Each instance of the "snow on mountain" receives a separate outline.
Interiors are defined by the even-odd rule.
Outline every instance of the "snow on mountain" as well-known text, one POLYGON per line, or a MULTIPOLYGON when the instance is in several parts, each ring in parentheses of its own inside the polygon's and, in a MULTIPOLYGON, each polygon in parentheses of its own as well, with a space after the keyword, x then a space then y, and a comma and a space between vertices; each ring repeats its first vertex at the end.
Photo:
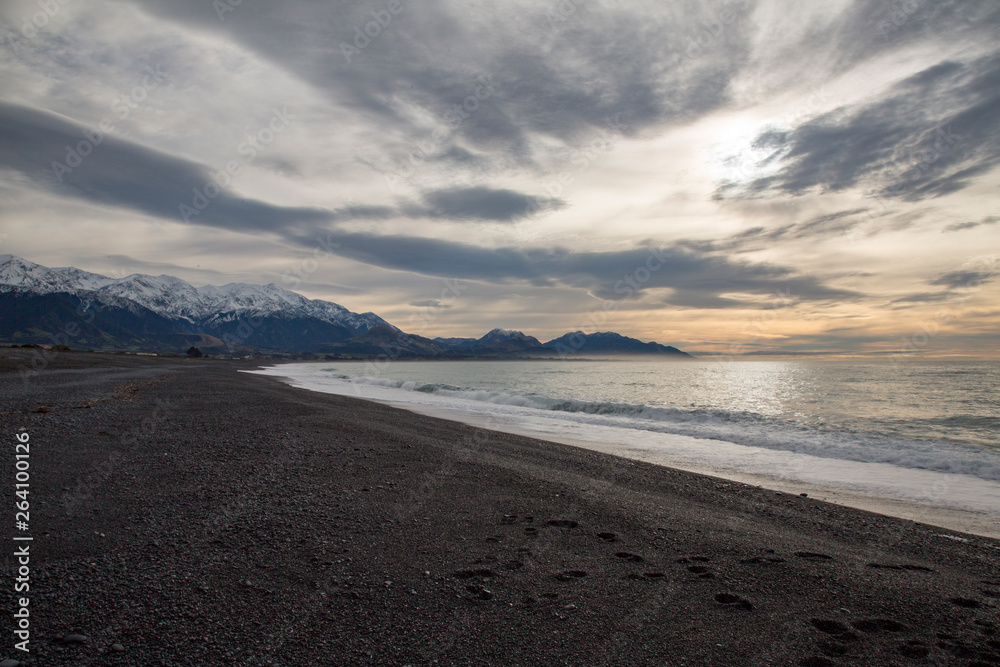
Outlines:
POLYGON ((534 340, 532 337, 526 336, 523 332, 499 328, 495 328, 477 340, 477 344, 487 344, 505 341, 516 338, 519 339, 529 339, 534 340))
POLYGON ((61 267, 51 269, 51 271, 65 276, 83 289, 93 290, 97 290, 114 282, 114 279, 101 275, 81 270, 74 267, 61 267))
POLYGON ((476 341, 472 347, 476 350, 494 349, 498 351, 509 352, 542 348, 541 343, 535 338, 518 331, 495 328, 476 341))
POLYGON ((228 322, 249 317, 313 318, 361 332, 380 325, 396 328, 373 313, 356 314, 333 302, 310 299, 272 284, 264 285, 233 283, 222 286, 207 285, 197 288, 178 278, 166 275, 156 276, 137 274, 115 279, 70 267, 51 269, 11 255, 0 255, 0 291, 20 290, 40 294, 59 292, 73 293, 83 298, 119 303, 123 301, 146 308, 162 316, 192 322, 228 322))
POLYGON ((478 342, 478 338, 458 337, 437 337, 432 340, 447 347, 460 348, 467 348, 473 346, 478 342))
POLYGON ((495 340, 505 340, 518 335, 525 335, 521 332, 499 328, 495 328, 486 334, 480 340, 484 339, 495 340))
POLYGON ((256 317, 280 314, 289 317, 311 317, 335 324, 341 324, 357 331, 365 331, 376 326, 383 325, 397 331, 398 329, 373 313, 356 314, 335 303, 317 299, 311 300, 297 293, 282 289, 273 284, 259 285, 233 283, 219 287, 208 285, 197 290, 210 302, 211 319, 215 321, 228 321, 241 317, 256 317))
POLYGON ((170 276, 153 276, 141 274, 134 274, 112 281, 95 291, 102 296, 109 295, 126 299, 142 306, 158 314, 177 319, 183 319, 193 322, 204 317, 206 310, 206 302, 196 289, 183 280, 170 276))
POLYGON ((18 289, 43 294, 74 291, 77 287, 76 282, 72 279, 51 269, 12 255, 0 255, 0 290, 7 291, 18 289))

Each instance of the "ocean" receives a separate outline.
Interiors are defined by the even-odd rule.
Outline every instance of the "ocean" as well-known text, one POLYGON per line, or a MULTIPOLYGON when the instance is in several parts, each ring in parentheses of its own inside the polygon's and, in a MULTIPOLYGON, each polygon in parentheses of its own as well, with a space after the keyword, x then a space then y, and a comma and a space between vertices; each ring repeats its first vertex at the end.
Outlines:
POLYGON ((1000 361, 714 361, 674 362, 651 359, 587 361, 386 361, 283 364, 256 372, 278 376, 298 387, 379 401, 421 413, 603 451, 627 457, 809 495, 983 534, 1000 534, 1000 361))

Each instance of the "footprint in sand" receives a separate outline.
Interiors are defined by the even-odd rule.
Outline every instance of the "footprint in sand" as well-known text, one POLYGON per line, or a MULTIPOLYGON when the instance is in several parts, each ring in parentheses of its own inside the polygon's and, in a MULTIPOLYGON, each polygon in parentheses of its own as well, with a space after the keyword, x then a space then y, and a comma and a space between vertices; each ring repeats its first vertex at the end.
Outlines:
POLYGON ((844 644, 833 641, 821 641, 817 643, 819 649, 824 655, 832 657, 837 657, 845 655, 849 648, 844 644))
POLYGON ((474 596, 474 598, 482 600, 488 600, 493 598, 493 592, 480 585, 469 584, 471 585, 466 586, 466 590, 474 596))
POLYGON ((553 575, 557 580, 567 582, 576 580, 587 576, 586 571, 580 570, 569 570, 553 575))
POLYGON ((937 647, 954 657, 962 659, 967 659, 975 657, 977 652, 974 649, 958 639, 948 635, 938 634, 939 639, 943 636, 950 640, 942 640, 937 643, 937 647))
POLYGON ((857 640, 858 636, 847 626, 835 620, 821 619, 810 619, 810 623, 817 629, 825 633, 842 642, 851 642, 857 640))
POLYGON ((815 619, 811 619, 810 622, 814 627, 825 633, 833 635, 837 635, 845 633, 849 631, 849 628, 845 625, 835 620, 815 619))
POLYGON ((929 648, 921 642, 917 640, 911 640, 897 646, 897 651, 905 657, 913 659, 925 659, 929 654, 929 648))
POLYGON ((742 598, 733 594, 725 593, 721 593, 714 596, 717 603, 731 606, 748 611, 752 611, 754 608, 753 604, 742 598))
POLYGON ((616 552, 615 555, 618 558, 623 560, 627 562, 639 563, 644 562, 644 558, 638 555, 627 552, 616 552))
POLYGON ((959 607, 970 609, 977 609, 981 607, 981 603, 979 601, 971 599, 958 597, 949 599, 951 603, 959 607))
POLYGON ((578 522, 571 520, 549 520, 546 525, 550 526, 569 529, 578 527, 578 522))
POLYGON ((598 533, 598 537, 602 540, 609 543, 617 541, 617 537, 615 533, 611 532, 602 532, 598 533))
MULTIPOLYGON (((687 570, 702 579, 715 579, 715 574, 710 571, 710 568, 702 565, 688 565, 687 570)), ((692 562, 696 562, 705 563, 711 561, 711 558, 706 556, 690 556, 677 559, 678 564, 688 564, 692 562)))

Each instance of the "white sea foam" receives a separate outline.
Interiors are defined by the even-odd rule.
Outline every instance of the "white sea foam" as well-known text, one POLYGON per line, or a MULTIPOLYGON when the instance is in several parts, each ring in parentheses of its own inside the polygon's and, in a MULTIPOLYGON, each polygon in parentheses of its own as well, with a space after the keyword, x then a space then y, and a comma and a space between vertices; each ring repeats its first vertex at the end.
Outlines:
POLYGON ((917 508, 941 508, 976 513, 977 521, 937 520, 938 524, 988 535, 1000 532, 1000 453, 966 445, 799 424, 747 410, 664 407, 613 401, 590 401, 538 392, 461 387, 455 384, 344 373, 343 365, 331 370, 315 364, 287 364, 257 372, 289 378, 291 384, 308 389, 375 400, 419 412, 498 430, 567 443, 664 465, 738 479, 787 490, 823 489, 831 499, 875 510, 897 504, 887 513, 928 520, 917 508))
MULTIPOLYGON (((352 377, 333 376, 356 386, 382 387, 433 395, 438 398, 434 405, 462 410, 481 410, 467 401, 517 407, 550 412, 552 418, 617 428, 649 431, 725 441, 741 445, 813 455, 817 457, 871 463, 884 463, 907 468, 976 476, 984 480, 1000 481, 1000 456, 993 452, 974 447, 861 433, 849 433, 796 426, 783 421, 741 411, 715 410, 685 410, 622 403, 596 402, 477 389, 461 389, 448 385, 365 376, 352 377)), ((322 382, 322 375, 315 380, 322 382)))

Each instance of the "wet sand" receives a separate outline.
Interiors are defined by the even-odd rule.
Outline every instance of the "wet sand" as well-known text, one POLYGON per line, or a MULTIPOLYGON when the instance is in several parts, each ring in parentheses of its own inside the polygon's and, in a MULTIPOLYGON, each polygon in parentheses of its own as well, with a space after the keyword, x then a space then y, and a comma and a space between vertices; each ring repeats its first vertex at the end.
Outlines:
MULTIPOLYGON (((0 424, 9 444, 5 503, 13 523, 13 434, 23 427, 31 436, 31 650, 28 656, 12 648, 13 595, 7 595, 7 642, 0 655, 43 665, 1000 665, 1000 542, 729 481, 409 413, 374 403, 291 388, 275 379, 237 372, 251 363, 72 353, 58 353, 36 375, 20 375, 35 351, 0 349, 0 424)), ((16 564, 11 541, 4 551, 8 573, 16 564)))

